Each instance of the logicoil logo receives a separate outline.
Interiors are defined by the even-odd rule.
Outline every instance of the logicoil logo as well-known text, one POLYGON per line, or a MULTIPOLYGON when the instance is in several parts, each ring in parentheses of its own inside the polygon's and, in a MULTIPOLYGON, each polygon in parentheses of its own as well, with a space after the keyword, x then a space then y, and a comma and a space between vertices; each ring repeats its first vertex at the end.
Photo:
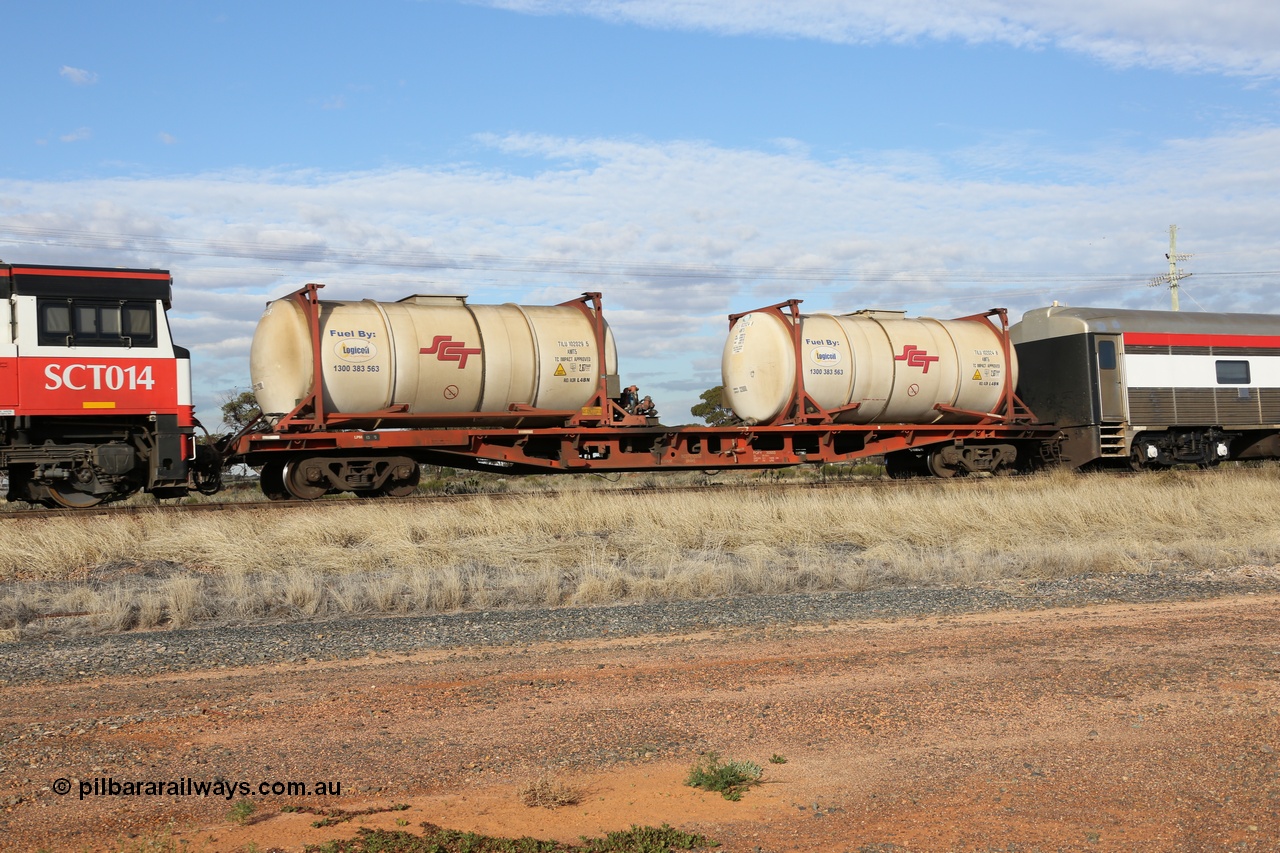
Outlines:
POLYGON ((377 353, 375 345, 370 340, 340 340, 335 346, 335 352, 343 360, 349 362, 366 362, 376 357, 377 353))

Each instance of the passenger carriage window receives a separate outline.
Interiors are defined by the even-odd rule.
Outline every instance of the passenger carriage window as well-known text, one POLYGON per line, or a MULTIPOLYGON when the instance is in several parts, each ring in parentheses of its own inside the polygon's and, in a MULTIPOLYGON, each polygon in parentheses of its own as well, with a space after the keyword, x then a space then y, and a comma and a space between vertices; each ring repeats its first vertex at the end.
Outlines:
POLYGON ((1102 370, 1114 370, 1117 366, 1117 359, 1116 346, 1113 340, 1098 341, 1097 348, 1099 367, 1102 370))
POLYGON ((1250 383, 1250 369, 1248 361, 1228 360, 1219 360, 1215 362, 1217 384, 1246 385, 1250 383))
POLYGON ((137 301, 132 302, 49 299, 38 299, 38 337, 40 345, 55 346, 68 346, 152 347, 157 346, 155 308, 153 303, 137 301))

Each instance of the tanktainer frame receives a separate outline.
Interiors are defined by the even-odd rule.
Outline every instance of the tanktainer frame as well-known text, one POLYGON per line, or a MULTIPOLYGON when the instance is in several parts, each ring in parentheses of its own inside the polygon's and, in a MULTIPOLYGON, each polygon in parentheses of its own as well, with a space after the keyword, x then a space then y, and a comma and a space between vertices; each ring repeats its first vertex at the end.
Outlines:
MULTIPOLYGON (((759 425, 663 426, 652 419, 627 413, 618 403, 618 379, 600 362, 594 395, 579 410, 553 411, 513 403, 506 412, 446 414, 444 426, 406 428, 396 424, 412 417, 403 406, 374 412, 338 413, 326 410, 321 381, 319 284, 310 284, 291 295, 305 311, 312 330, 313 386, 294 408, 265 430, 257 422, 227 441, 222 452, 227 463, 262 467, 262 488, 269 497, 313 499, 331 492, 350 491, 366 494, 409 494, 418 483, 421 463, 509 473, 612 473, 648 471, 756 469, 851 462, 883 456, 891 478, 929 474, 946 477, 977 471, 1005 473, 1058 462, 1061 438, 1055 426, 1040 424, 1008 387, 993 412, 967 412, 938 404, 939 411, 969 416, 970 423, 835 423, 842 410, 826 410, 810 397, 798 380, 785 417, 759 425)), ((576 306, 591 320, 598 343, 605 340, 601 293, 590 292, 561 306, 576 306)), ((1012 351, 1004 308, 959 319, 987 322, 996 330, 1006 354, 1012 351)), ((798 330, 800 300, 788 300, 758 310, 775 313, 798 330)))
MULTIPOLYGON (((803 300, 791 299, 751 311, 733 314, 728 317, 731 330, 740 319, 749 315, 761 314, 775 317, 787 329, 794 368, 790 398, 771 419, 760 423, 767 425, 810 424, 829 424, 859 409, 861 404, 856 402, 836 407, 825 407, 806 389, 804 360, 803 321, 799 308, 803 300)), ((944 415, 960 416, 970 423, 983 425, 996 424, 1035 423, 1036 417, 1016 395, 1014 381, 1005 381, 993 411, 977 411, 940 403, 933 405, 933 409, 944 415)), ((1014 348, 1011 340, 1007 309, 995 308, 984 312, 956 318, 951 322, 974 322, 987 326, 1001 344, 1001 366, 1012 362, 1014 348)))

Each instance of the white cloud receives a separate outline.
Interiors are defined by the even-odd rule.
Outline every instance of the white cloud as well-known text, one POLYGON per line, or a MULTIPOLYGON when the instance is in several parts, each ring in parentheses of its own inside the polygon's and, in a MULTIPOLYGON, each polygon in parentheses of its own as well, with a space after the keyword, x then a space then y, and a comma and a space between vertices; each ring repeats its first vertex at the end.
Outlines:
POLYGON ((1230 3, 1205 3, 1200 0, 942 0, 620 0, 476 0, 494 7, 532 14, 575 14, 657 28, 693 29, 733 35, 755 35, 810 39, 848 44, 900 43, 927 40, 1006 44, 1020 48, 1056 47, 1082 53, 1114 66, 1139 66, 1186 71, 1207 71, 1271 77, 1280 74, 1280 5, 1270 0, 1240 0, 1230 3))
POLYGON ((694 142, 664 143, 517 135, 487 139, 492 148, 518 161, 508 169, 459 166, 329 174, 314 171, 228 172, 184 177, 36 182, 0 179, 0 257, 23 262, 167 267, 175 274, 174 330, 195 353, 198 403, 212 421, 218 391, 247 384, 247 340, 265 301, 312 281, 325 282, 325 298, 398 298, 413 293, 468 293, 473 302, 551 303, 602 290, 627 374, 637 376, 676 421, 704 388, 714 385, 726 314, 797 297, 807 311, 904 308, 917 315, 958 316, 998 305, 1019 312, 1058 299, 1069 303, 1164 308, 1168 297, 1144 283, 1164 270, 1168 224, 1180 225, 1179 249, 1196 253, 1182 304, 1217 310, 1275 311, 1274 284, 1280 268, 1273 227, 1280 176, 1280 129, 1259 129, 1216 138, 1176 140, 1153 152, 1110 149, 1066 157, 1013 146, 941 156, 882 153, 822 162, 798 146, 785 150, 732 149, 694 142), (968 163, 1004 160, 1008 172, 971 172, 968 163), (1054 177, 1033 181, 1010 176, 1029 173, 1054 177))
POLYGON ((97 73, 65 65, 60 68, 59 75, 76 85, 92 85, 98 83, 98 77, 97 73))
POLYGON ((65 143, 71 143, 86 140, 92 138, 92 132, 90 128, 82 127, 76 130, 60 136, 59 140, 65 143))
POLYGON ((159 140, 166 145, 172 145, 177 143, 178 139, 172 134, 165 132, 160 132, 158 135, 159 140))

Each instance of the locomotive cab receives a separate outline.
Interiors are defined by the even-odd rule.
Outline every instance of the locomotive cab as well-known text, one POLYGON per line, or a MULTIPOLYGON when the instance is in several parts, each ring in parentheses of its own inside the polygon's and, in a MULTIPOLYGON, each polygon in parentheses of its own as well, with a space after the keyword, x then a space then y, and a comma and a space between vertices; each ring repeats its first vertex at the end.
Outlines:
POLYGON ((68 507, 84 507, 122 498, 142 489, 164 498, 187 494, 195 450, 189 352, 172 343, 166 313, 171 301, 171 275, 162 270, 0 265, 0 463, 9 475, 8 499, 68 507))

